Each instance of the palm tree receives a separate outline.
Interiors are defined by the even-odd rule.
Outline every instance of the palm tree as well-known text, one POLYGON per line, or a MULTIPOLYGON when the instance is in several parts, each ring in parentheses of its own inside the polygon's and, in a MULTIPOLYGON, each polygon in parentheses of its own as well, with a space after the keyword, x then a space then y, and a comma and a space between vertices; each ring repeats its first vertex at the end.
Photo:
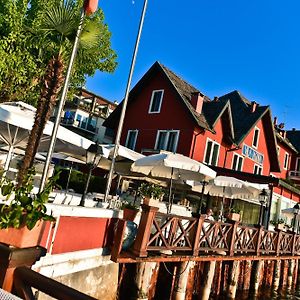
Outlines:
MULTIPOLYGON (((66 1, 61 1, 60 4, 49 8, 45 12, 42 19, 41 28, 38 32, 33 32, 32 39, 38 39, 41 46, 45 53, 53 53, 53 55, 49 60, 43 80, 40 96, 38 103, 33 127, 30 134, 28 143, 23 160, 18 173, 17 182, 20 187, 29 169, 33 166, 34 158, 37 152, 40 140, 42 136, 45 126, 51 115, 64 80, 64 73, 67 59, 70 54, 70 50, 79 24, 79 13, 78 6, 71 0, 66 1)), ((92 19, 86 19, 82 33, 80 43, 80 50, 78 54, 82 56, 80 61, 95 51, 99 51, 98 47, 101 29, 92 19)))

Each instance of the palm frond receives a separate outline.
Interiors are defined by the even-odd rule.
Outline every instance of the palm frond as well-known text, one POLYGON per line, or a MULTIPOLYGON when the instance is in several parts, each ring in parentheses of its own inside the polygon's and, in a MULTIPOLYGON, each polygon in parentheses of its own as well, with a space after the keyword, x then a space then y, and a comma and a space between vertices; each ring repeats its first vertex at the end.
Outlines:
POLYGON ((74 4, 73 0, 62 1, 61 4, 50 8, 46 11, 42 25, 42 29, 51 32, 59 33, 64 36, 68 36, 72 35, 78 26, 79 22, 79 13, 74 4))
POLYGON ((101 26, 92 20, 86 20, 86 23, 81 34, 80 39, 80 47, 85 48, 83 49, 88 49, 96 47, 99 45, 101 37, 101 26))

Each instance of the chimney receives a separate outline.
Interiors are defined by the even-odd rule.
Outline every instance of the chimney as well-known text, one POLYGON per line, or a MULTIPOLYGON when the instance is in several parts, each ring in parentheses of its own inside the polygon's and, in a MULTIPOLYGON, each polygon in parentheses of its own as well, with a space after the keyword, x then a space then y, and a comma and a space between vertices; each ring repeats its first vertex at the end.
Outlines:
POLYGON ((215 102, 217 102, 219 99, 219 97, 215 96, 213 100, 215 102))
POLYGON ((296 131, 296 128, 292 128, 292 131, 296 131))
POLYGON ((273 125, 276 126, 277 126, 277 119, 279 119, 275 116, 273 121, 273 125))
POLYGON ((191 99, 190 101, 192 105, 195 109, 197 113, 201 114, 202 112, 203 102, 204 98, 201 94, 200 92, 193 92, 191 95, 191 99))
POLYGON ((254 113, 257 107, 257 103, 254 101, 252 101, 251 104, 251 113, 254 113))

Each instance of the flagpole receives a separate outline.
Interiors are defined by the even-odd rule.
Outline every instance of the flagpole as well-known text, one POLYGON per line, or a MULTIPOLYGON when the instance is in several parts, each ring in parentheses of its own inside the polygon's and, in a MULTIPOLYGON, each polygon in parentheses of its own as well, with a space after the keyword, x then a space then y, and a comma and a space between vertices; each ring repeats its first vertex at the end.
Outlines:
POLYGON ((112 158, 111 165, 108 176, 107 181, 104 199, 105 202, 107 202, 111 186, 112 178, 114 170, 116 159, 118 153, 118 149, 120 144, 120 140, 123 127, 128 100, 129 92, 130 88, 137 55, 140 39, 144 21, 148 0, 145 0, 144 3, 142 13, 140 19, 139 27, 133 54, 127 83, 124 100, 123 101, 121 114, 115 140, 115 145, 112 158))

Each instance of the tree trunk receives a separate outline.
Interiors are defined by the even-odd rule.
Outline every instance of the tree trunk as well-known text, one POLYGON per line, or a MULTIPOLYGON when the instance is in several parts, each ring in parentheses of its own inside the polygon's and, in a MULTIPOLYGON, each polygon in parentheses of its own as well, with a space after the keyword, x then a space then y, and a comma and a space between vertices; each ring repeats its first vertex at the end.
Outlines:
POLYGON ((57 97, 63 82, 63 74, 64 66, 63 61, 60 55, 56 58, 53 58, 49 61, 46 73, 44 79, 43 85, 39 101, 38 102, 34 123, 31 131, 23 160, 18 173, 17 181, 19 186, 21 186, 26 175, 27 175, 28 171, 33 165, 34 159, 37 152, 40 140, 43 134, 43 131, 47 122, 50 118, 52 112, 57 100, 57 97))

